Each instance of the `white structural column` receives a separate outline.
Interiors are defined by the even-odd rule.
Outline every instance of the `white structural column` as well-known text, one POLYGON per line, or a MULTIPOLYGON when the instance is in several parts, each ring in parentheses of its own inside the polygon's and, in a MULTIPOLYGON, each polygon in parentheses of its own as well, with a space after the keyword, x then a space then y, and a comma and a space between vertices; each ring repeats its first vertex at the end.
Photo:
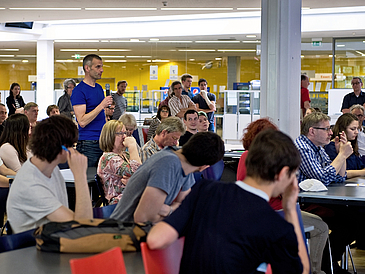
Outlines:
POLYGON ((239 56, 228 56, 227 67, 227 90, 233 90, 233 83, 236 82, 240 82, 240 61, 241 61, 239 56))
POLYGON ((301 61, 301 0, 261 0, 261 6, 262 10, 261 19, 261 95, 260 100, 261 117, 271 117, 281 130, 295 139, 300 134, 300 83, 301 61))
POLYGON ((37 40, 37 79, 36 102, 39 108, 38 120, 42 119, 47 117, 46 110, 47 106, 54 103, 54 46, 53 41, 47 40, 37 40))

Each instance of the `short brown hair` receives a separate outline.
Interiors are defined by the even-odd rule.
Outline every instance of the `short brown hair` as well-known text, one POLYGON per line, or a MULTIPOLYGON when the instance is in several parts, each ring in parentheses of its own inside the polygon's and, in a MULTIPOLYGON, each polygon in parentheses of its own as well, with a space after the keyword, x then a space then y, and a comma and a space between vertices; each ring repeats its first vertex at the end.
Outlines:
POLYGON ((48 116, 50 116, 51 111, 54 109, 58 109, 60 108, 56 105, 50 105, 48 106, 46 111, 48 116))
POLYGON ((30 108, 34 107, 38 107, 38 105, 37 104, 33 102, 31 102, 27 103, 24 107, 24 110, 29 111, 30 109, 30 108))
POLYGON ((181 79, 182 83, 184 80, 185 82, 187 78, 189 78, 193 79, 192 75, 188 74, 183 74, 185 75, 182 75, 181 79))
POLYGON ((118 126, 121 130, 123 126, 123 123, 119 120, 110 120, 103 126, 100 137, 99 142, 100 149, 105 152, 110 152, 113 150, 115 141, 116 133, 118 126))
POLYGON ((304 117, 302 122, 301 129, 301 134, 307 136, 309 129, 310 128, 319 124, 320 122, 325 121, 330 121, 331 119, 329 116, 321 112, 314 112, 304 117))

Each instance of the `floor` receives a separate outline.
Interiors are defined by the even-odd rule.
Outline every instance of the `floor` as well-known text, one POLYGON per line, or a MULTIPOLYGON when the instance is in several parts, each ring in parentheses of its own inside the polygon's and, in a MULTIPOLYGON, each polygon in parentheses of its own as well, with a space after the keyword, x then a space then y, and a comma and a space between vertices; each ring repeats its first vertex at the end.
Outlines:
MULTIPOLYGON (((355 248, 353 249, 351 249, 351 250, 353 257, 355 266, 358 274, 365 274, 365 250, 359 250, 355 248)), ((352 266, 350 260, 349 261, 349 271, 353 273, 352 268, 352 266)))

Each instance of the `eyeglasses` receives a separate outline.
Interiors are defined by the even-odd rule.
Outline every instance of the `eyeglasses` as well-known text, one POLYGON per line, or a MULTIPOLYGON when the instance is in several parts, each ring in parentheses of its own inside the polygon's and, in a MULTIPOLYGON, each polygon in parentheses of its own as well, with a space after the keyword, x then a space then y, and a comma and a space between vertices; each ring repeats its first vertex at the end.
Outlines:
POLYGON ((109 107, 107 108, 114 111, 115 109, 115 107, 109 107))
POLYGON ((119 131, 121 132, 115 132, 116 135, 127 135, 127 132, 123 131, 119 131))
POLYGON ((361 119, 365 116, 363 114, 354 115, 357 117, 360 119, 361 119))
POLYGON ((329 132, 331 131, 331 128, 329 127, 324 128, 320 127, 313 127, 314 129, 318 129, 323 130, 329 132))
POLYGON ((68 89, 73 89, 75 87, 71 86, 69 87, 66 88, 68 89))
POLYGON ((161 110, 161 112, 168 113, 168 110, 161 110))
POLYGON ((350 84, 355 85, 361 84, 361 82, 353 82, 350 84))

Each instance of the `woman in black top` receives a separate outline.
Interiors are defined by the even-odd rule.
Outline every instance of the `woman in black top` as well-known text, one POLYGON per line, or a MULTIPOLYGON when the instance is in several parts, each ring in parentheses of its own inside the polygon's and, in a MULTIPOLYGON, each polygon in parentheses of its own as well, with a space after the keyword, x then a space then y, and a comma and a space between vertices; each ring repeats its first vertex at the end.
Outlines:
POLYGON ((10 92, 9 96, 6 99, 6 103, 9 111, 8 115, 14 114, 16 110, 16 109, 23 108, 25 105, 23 98, 20 95, 20 85, 17 83, 12 83, 10 88, 10 92))

